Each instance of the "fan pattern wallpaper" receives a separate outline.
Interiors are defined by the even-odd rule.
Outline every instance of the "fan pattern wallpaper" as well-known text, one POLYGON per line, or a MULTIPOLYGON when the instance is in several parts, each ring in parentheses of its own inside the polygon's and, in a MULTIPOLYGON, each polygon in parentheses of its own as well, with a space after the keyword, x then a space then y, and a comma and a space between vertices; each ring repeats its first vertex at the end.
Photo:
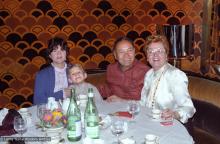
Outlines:
POLYGON ((203 0, 65 0, 49 0, 45 1, 37 0, 1 0, 0 3, 0 92, 0 107, 15 108, 26 107, 32 105, 34 81, 36 72, 40 70, 46 63, 46 55, 47 41, 54 36, 58 36, 63 38, 67 41, 70 48, 70 54, 69 59, 71 63, 81 63, 85 69, 105 69, 109 64, 114 62, 114 58, 111 52, 113 43, 115 39, 121 36, 127 36, 134 40, 137 54, 136 58, 143 62, 146 62, 145 56, 143 52, 144 41, 147 36, 156 32, 156 24, 167 24, 171 25, 186 24, 195 24, 194 43, 194 48, 193 50, 195 57, 192 61, 186 59, 182 64, 182 69, 199 73, 200 69, 200 56, 202 28, 203 0))

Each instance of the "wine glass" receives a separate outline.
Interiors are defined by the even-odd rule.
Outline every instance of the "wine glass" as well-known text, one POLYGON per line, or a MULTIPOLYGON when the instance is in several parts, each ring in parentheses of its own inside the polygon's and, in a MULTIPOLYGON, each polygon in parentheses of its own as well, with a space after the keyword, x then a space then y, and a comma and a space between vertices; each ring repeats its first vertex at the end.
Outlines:
POLYGON ((22 138, 23 134, 27 131, 27 123, 26 119, 24 119, 20 116, 15 116, 14 119, 14 127, 15 131, 21 135, 22 138))
POLYGON ((128 104, 128 111, 132 116, 133 121, 135 119, 135 115, 138 115, 140 111, 140 107, 138 102, 136 101, 130 101, 128 104))
POLYGON ((115 142, 112 143, 114 144, 120 144, 119 137, 119 136, 123 134, 125 130, 125 122, 120 120, 117 120, 113 122, 111 126, 111 128, 112 134, 117 136, 117 141, 115 142))
POLYGON ((37 115, 39 118, 41 123, 39 124, 42 124, 44 115, 46 110, 46 104, 39 104, 41 105, 37 105, 37 115))

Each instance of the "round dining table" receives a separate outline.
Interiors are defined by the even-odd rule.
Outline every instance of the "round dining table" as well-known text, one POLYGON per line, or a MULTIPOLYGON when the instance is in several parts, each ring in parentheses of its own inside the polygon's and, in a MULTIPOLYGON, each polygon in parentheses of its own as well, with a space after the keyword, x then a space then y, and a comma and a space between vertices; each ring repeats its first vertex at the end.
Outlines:
MULTIPOLYGON (((120 120, 126 121, 127 125, 127 129, 120 137, 120 139, 125 139, 127 138, 135 140, 136 144, 144 144, 144 139, 147 133, 148 134, 152 134, 156 135, 159 139, 159 144, 194 144, 194 141, 182 123, 174 119, 172 125, 166 125, 168 126, 161 125, 160 121, 156 121, 152 119, 149 115, 150 111, 151 110, 146 107, 142 107, 141 105, 139 114, 134 119, 126 117, 119 117, 120 120)), ((104 115, 106 115, 121 111, 128 111, 128 102, 113 102, 109 103, 105 101, 99 101, 101 102, 96 102, 96 104, 99 114, 104 115)), ((36 125, 40 121, 38 117, 37 116, 37 106, 33 106, 29 108, 28 109, 31 114, 31 120, 32 118, 31 124, 28 125, 28 129, 27 132, 22 136, 27 137, 45 137, 45 133, 41 128, 37 128, 36 125)), ((115 141, 117 137, 113 135, 111 131, 110 126, 104 129, 100 129, 100 139, 103 140, 104 144, 111 144, 115 141)), ((65 128, 60 136, 63 138, 62 144, 68 144, 72 143, 67 140, 67 132, 65 128)), ((45 144, 48 142, 44 141, 39 142, 37 141, 27 141, 27 144, 37 143, 41 144, 45 144)), ((82 136, 82 137, 80 141, 73 143, 79 144, 83 144, 83 140, 85 139, 85 135, 83 131, 82 136)))

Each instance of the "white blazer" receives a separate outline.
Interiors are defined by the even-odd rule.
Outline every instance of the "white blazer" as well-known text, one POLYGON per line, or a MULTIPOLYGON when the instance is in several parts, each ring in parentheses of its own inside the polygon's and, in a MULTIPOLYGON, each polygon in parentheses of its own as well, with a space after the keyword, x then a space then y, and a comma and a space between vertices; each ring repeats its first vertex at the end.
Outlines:
POLYGON ((163 67, 156 71, 155 72, 152 68, 145 74, 144 85, 142 89, 141 96, 141 102, 140 100, 141 105, 146 106, 152 108, 152 103, 154 100, 154 107, 161 109, 165 109, 168 108, 178 112, 180 116, 180 121, 183 123, 187 122, 188 118, 191 118, 195 112, 196 111, 192 102, 191 97, 189 94, 188 87, 188 79, 185 73, 178 69, 168 63, 163 66, 163 67), (158 81, 159 78, 159 83, 158 81))

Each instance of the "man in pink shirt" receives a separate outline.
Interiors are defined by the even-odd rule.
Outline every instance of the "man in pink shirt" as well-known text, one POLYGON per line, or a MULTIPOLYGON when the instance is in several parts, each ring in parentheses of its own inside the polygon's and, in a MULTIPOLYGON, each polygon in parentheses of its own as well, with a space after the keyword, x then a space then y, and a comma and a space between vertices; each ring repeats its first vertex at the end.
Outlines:
POLYGON ((141 90, 143 86, 144 78, 145 74, 149 69, 149 67, 135 59, 135 49, 132 40, 126 37, 122 37, 116 40, 113 49, 114 58, 118 61, 114 63, 109 65, 107 69, 107 73, 106 82, 105 84, 99 87, 100 94, 101 94, 103 98, 107 100, 109 102, 113 102, 127 100, 140 100, 141 90))

